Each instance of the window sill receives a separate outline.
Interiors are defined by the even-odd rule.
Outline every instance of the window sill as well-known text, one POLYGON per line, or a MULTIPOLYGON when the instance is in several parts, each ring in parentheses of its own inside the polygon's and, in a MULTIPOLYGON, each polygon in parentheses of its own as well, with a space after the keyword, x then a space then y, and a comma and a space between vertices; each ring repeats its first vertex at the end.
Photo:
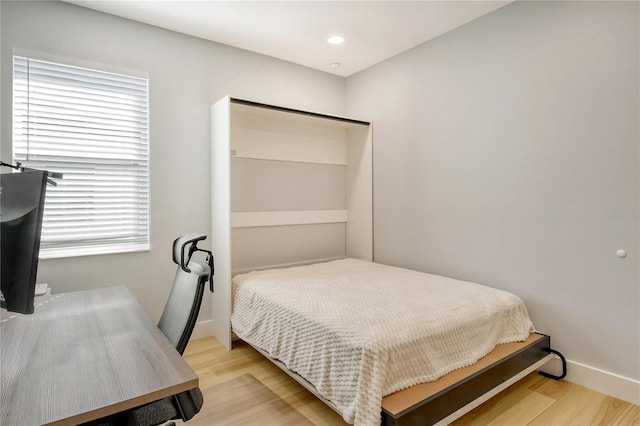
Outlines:
POLYGON ((115 254, 137 252, 150 251, 150 243, 145 243, 143 244, 111 245, 103 246, 93 246, 83 247, 65 248, 41 249, 39 253, 39 259, 50 259, 75 257, 110 254, 115 254))

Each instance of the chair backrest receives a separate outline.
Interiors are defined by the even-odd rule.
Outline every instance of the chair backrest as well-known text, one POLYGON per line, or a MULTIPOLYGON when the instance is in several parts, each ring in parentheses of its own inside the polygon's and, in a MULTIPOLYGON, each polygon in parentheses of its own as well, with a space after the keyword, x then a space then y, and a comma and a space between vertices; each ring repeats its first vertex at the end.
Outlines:
POLYGON ((184 260, 185 236, 174 241, 173 259, 178 265, 171 291, 160 320, 158 326, 175 348, 182 355, 192 334, 200 308, 206 283, 210 278, 211 270, 207 264, 194 259, 184 260), (180 263, 187 261, 186 265, 180 263))

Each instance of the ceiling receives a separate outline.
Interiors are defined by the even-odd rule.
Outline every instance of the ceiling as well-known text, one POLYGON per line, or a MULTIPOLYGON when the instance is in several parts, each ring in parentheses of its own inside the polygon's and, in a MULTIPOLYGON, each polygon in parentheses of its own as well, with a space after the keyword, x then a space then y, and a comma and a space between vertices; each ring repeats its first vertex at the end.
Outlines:
POLYGON ((395 1, 221 1, 153 0, 133 1, 111 0, 65 0, 70 3, 163 28, 225 44, 274 57, 334 74, 346 77, 411 48, 505 5, 511 1, 395 1), (342 35, 346 41, 340 45, 330 45, 326 40, 333 35, 342 35))

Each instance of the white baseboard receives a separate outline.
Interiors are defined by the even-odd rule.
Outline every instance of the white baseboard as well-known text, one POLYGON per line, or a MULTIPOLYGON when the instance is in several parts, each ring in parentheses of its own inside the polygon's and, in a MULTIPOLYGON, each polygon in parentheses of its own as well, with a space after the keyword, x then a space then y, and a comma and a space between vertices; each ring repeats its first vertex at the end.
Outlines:
MULTIPOLYGON (((625 377, 574 361, 567 360, 567 373, 566 380, 571 382, 617 398, 640 406, 640 381, 625 377)), ((561 374, 561 363, 559 359, 554 359, 545 366, 542 370, 555 375, 561 374)))
POLYGON ((193 340, 211 336, 213 336, 213 320, 206 320, 204 321, 197 322, 194 328, 191 338, 193 340))

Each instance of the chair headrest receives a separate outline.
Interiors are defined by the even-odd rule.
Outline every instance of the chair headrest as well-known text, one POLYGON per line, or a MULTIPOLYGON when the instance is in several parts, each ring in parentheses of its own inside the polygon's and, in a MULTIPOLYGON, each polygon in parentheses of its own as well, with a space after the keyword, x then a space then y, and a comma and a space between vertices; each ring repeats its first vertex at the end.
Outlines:
POLYGON ((204 234, 200 233, 190 233, 176 239, 173 244, 173 261, 186 271, 188 270, 187 266, 191 257, 197 246, 197 242, 204 240, 208 237, 204 234), (192 245, 186 255, 185 250, 190 244, 192 245))

